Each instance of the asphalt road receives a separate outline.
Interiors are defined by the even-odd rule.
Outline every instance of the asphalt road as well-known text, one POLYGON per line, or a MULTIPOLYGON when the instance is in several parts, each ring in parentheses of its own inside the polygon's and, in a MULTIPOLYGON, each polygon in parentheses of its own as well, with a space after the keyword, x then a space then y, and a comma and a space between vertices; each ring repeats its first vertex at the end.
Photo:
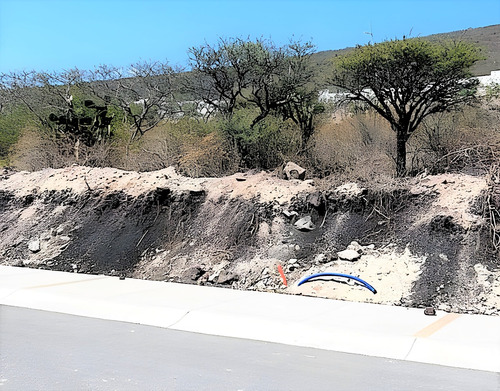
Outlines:
POLYGON ((0 390, 234 390, 495 390, 500 390, 500 374, 425 364, 399 361, 330 351, 184 332, 128 323, 109 321, 0 305, 0 390))

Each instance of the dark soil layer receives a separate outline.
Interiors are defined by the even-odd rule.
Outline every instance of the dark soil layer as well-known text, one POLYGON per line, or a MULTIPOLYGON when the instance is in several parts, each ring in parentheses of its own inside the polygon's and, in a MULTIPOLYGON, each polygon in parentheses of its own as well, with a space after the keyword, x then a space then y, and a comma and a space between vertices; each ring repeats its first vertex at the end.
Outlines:
MULTIPOLYGON (((445 304, 456 312, 477 312, 483 299, 484 287, 478 283, 475 266, 479 263, 491 270, 498 268, 498 258, 492 244, 490 229, 483 224, 465 228, 448 215, 439 213, 423 222, 418 218, 428 211, 435 196, 432 192, 413 194, 405 187, 383 191, 363 190, 356 194, 342 194, 335 191, 300 193, 287 204, 230 196, 208 197, 207 191, 159 187, 135 197, 124 191, 88 190, 77 194, 70 189, 39 192, 35 190, 19 197, 10 191, 0 190, 0 263, 12 265, 97 274, 122 275, 159 280, 225 286, 241 289, 280 290, 282 282, 275 268, 277 262, 286 266, 292 260, 297 260, 286 272, 305 272, 318 263, 328 263, 337 259, 337 253, 354 241, 366 246, 370 244, 380 248, 392 244, 403 251, 406 247, 425 260, 409 294, 393 304, 419 307, 445 304), (315 228, 311 230, 298 230, 293 224, 304 215, 310 216, 315 228)), ((483 208, 475 206, 477 216, 481 217, 483 208)))

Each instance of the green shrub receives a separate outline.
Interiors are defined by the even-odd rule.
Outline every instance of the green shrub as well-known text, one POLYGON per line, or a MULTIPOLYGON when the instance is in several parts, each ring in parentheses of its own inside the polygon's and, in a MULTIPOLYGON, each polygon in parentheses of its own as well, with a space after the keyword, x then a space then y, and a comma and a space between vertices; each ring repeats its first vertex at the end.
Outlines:
POLYGON ((9 156, 13 146, 16 144, 20 136, 22 129, 26 127, 31 121, 31 117, 24 107, 19 106, 0 114, 0 157, 1 165, 8 165, 10 160, 9 156))
POLYGON ((252 128, 251 125, 255 114, 255 110, 249 109, 238 109, 231 119, 220 121, 220 130, 223 135, 238 153, 240 160, 240 167, 245 168, 272 169, 282 164, 288 156, 294 155, 299 151, 301 139, 300 131, 297 126, 290 121, 284 121, 274 116, 269 116, 259 122, 252 128))

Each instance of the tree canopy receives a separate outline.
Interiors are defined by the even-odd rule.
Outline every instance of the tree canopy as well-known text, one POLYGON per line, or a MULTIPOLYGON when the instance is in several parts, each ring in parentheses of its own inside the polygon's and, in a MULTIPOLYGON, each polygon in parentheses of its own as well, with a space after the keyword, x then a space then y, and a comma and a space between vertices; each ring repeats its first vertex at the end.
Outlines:
POLYGON ((272 42, 261 39, 254 40, 234 39, 220 39, 217 45, 213 46, 207 44, 189 49, 191 65, 194 72, 192 89, 194 95, 199 96, 218 112, 230 120, 239 101, 256 106, 259 112, 252 122, 251 128, 272 113, 280 115, 285 119, 290 119, 301 127, 304 147, 314 131, 312 118, 319 110, 317 99, 318 91, 313 79, 315 75, 309 62, 315 46, 308 42, 291 41, 288 45, 277 47, 272 42))
POLYGON ((406 144, 409 138, 425 118, 432 114, 445 111, 474 99, 476 88, 478 84, 477 79, 473 79, 470 69, 472 65, 482 58, 479 47, 463 41, 433 42, 418 38, 410 38, 360 46, 344 56, 338 57, 334 62, 331 83, 347 91, 347 99, 364 102, 389 122, 396 133, 397 144, 396 163, 397 176, 406 175, 406 144))

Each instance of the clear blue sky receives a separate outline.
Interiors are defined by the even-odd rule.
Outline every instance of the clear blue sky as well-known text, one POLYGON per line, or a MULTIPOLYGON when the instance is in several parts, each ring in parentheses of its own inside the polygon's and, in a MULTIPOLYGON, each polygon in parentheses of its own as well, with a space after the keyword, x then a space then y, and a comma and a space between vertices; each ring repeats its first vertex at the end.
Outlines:
POLYGON ((0 72, 27 70, 59 70, 72 68, 89 69, 101 63, 122 66, 141 60, 168 60, 173 65, 187 65, 187 49, 205 42, 214 43, 218 37, 267 37, 279 44, 285 44, 291 36, 313 41, 319 50, 337 49, 369 42, 371 33, 376 41, 409 35, 416 36, 479 27, 500 23, 500 0, 231 0, 45 0, 0 0, 0 72))

